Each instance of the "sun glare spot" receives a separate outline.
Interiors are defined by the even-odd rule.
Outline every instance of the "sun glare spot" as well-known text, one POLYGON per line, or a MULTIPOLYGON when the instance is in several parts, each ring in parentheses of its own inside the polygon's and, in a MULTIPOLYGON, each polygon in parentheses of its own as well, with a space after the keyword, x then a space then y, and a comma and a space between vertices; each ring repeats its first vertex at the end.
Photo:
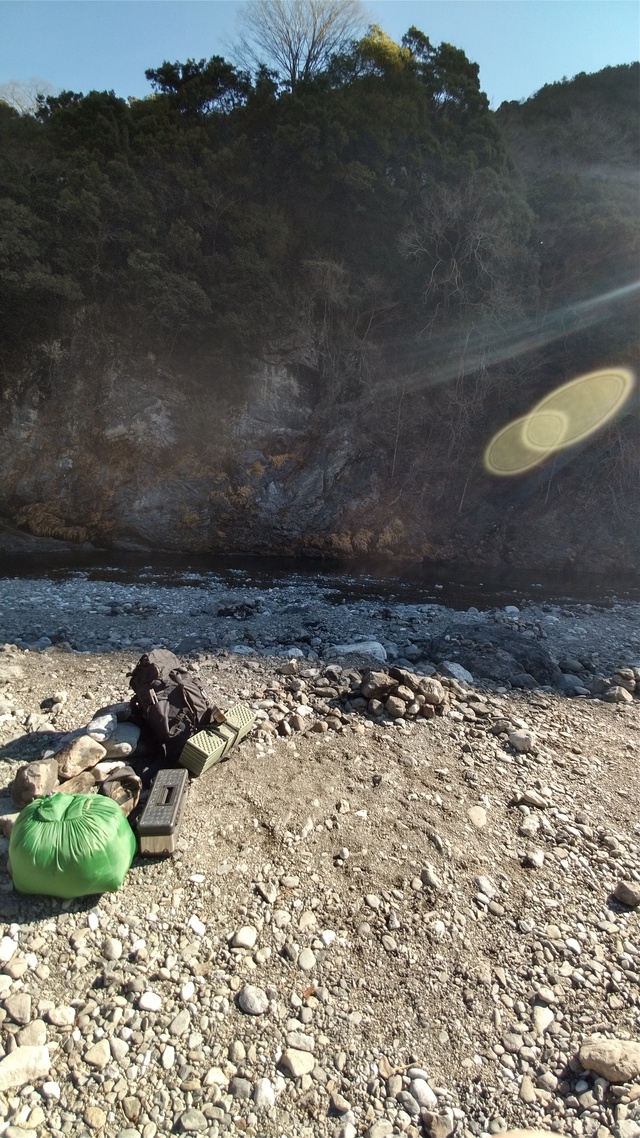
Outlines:
POLYGON ((485 468, 491 473, 500 476, 515 475, 532 469, 554 453, 574 445, 591 436, 615 416, 627 400, 633 388, 634 376, 630 369, 614 369, 590 373, 572 380, 556 389, 537 403, 528 414, 513 421, 495 434, 486 449, 484 457, 485 468))

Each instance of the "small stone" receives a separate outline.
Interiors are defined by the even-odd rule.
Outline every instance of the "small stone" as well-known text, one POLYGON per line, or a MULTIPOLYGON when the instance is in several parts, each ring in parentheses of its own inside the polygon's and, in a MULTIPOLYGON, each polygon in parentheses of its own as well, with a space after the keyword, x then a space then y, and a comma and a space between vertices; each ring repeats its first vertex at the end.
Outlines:
POLYGON ((409 1092, 415 1099, 419 1106, 430 1110, 437 1109, 438 1103, 437 1097, 432 1089, 426 1080, 422 1078, 413 1078, 409 1086, 409 1092))
POLYGON ((61 1097, 61 1087, 56 1081, 47 1081, 42 1084, 42 1093, 46 1099, 57 1101, 59 1101, 61 1097))
POLYGON ((269 1111, 275 1106, 276 1096, 275 1088, 268 1078, 260 1078, 256 1082, 253 1092, 253 1098, 254 1108, 258 1111, 269 1111))
POLYGON ((103 742, 106 749, 106 758, 119 757, 125 756, 132 753, 137 747, 140 735, 140 728, 130 722, 119 722, 110 736, 103 742))
POLYGON ((315 1048, 315 1039, 313 1035, 308 1035, 299 1031, 289 1031, 286 1036, 286 1041, 288 1046, 295 1049, 313 1052, 315 1048))
POLYGON ((534 1034, 541 1037, 554 1020, 554 1013, 547 1005, 535 1005, 532 1012, 533 1020, 534 1034))
POLYGON ((19 992, 7 998, 4 1002, 4 1006, 10 1018, 17 1024, 25 1025, 30 1022, 32 1001, 31 996, 23 992, 19 992))
POLYGON ((196 936, 203 937, 206 931, 206 926, 196 915, 192 915, 189 919, 188 923, 188 927, 193 931, 196 936))
POLYGON ((277 898, 278 894, 278 888, 275 883, 267 882, 258 882, 256 885, 256 889, 264 901, 269 905, 273 905, 277 898))
POLYGON ((529 847, 527 850, 523 858, 523 866, 536 869, 543 868, 545 857, 544 852, 538 848, 529 847))
POLYGON ((101 1071, 107 1064, 111 1058, 111 1050, 107 1039, 101 1039, 84 1053, 84 1060, 90 1065, 95 1067, 101 1071))
POLYGON ((614 1038, 591 1038, 583 1043, 579 1052, 579 1060, 584 1068, 595 1072, 613 1083, 624 1083, 632 1081, 640 1076, 640 1042, 621 1040, 614 1038))
POLYGON ((380 898, 374 894, 367 894, 364 899, 367 906, 373 910, 379 910, 381 903, 380 898))
POLYGON ((442 883, 434 868, 429 863, 421 870, 420 879, 423 885, 427 886, 436 890, 440 890, 442 887, 442 883))
POLYGON ((331 1110, 336 1114, 341 1115, 348 1113, 351 1109, 350 1103, 338 1091, 333 1091, 330 1097, 331 1110))
POLYGON ((525 1074, 523 1075, 519 1091, 519 1097, 521 1101, 527 1104, 533 1104, 537 1101, 536 1096, 534 1083, 530 1076, 525 1074))
POLYGON ((169 1026, 170 1035, 179 1036, 185 1035, 189 1029, 191 1024, 191 1018, 188 1008, 184 1008, 174 1017, 169 1026))
POLYGON ((316 1062, 315 1058, 311 1053, 291 1048, 287 1048, 284 1052, 280 1060, 280 1066, 294 1078, 299 1078, 306 1074, 310 1074, 314 1069, 316 1062))
POLYGON ((473 806, 468 809, 467 814, 470 821, 475 828, 480 829, 484 828, 487 823, 487 817, 486 812, 481 806, 473 806))
POLYGON ((96 1130, 100 1130, 105 1127, 107 1119, 107 1115, 105 1111, 99 1107, 95 1106, 89 1106, 85 1111, 83 1117, 84 1122, 92 1129, 96 1130))
POLYGON ((315 968, 316 962, 316 957, 310 948, 304 947, 300 953, 297 961, 298 967, 305 971, 311 971, 315 968))
POLYGON ((252 1095, 252 1084, 248 1079, 236 1076, 232 1078, 229 1084, 229 1093, 236 1099, 240 1101, 249 1101, 252 1095))
POLYGON ((269 1003, 267 995, 261 988, 251 985, 245 984, 238 994, 238 1003, 242 1011, 247 1014, 256 1016, 265 1014, 268 1009, 269 1003))
POLYGON ((386 1138, 393 1133, 393 1126, 391 1122, 386 1119, 380 1119, 373 1123, 366 1132, 366 1138, 386 1138))
POLYGON ((103 943, 102 950, 103 957, 107 960, 112 961, 117 961, 122 957, 123 951, 123 947, 122 943, 119 939, 112 937, 107 937, 103 943))
POLYGON ((116 1063, 122 1063, 124 1057, 129 1051, 129 1044, 123 1039, 118 1039, 117 1036, 112 1036, 109 1040, 110 1053, 112 1053, 116 1063))
POLYGON ((530 753, 534 746, 534 739, 531 733, 520 730, 508 732, 508 740, 512 747, 519 753, 530 753))
POLYGON ((208 1129, 209 1123, 205 1115, 199 1110, 195 1108, 189 1108, 181 1114, 178 1121, 180 1131, 185 1132, 200 1132, 208 1129))
POLYGON ((255 946, 258 935, 258 930, 253 926, 248 925, 240 928, 233 934, 230 940, 230 947, 235 948, 240 948, 250 950, 255 946))
POLYGON ((631 881, 620 880, 617 884, 614 890, 614 895, 621 903, 630 908, 637 908, 640 904, 640 883, 631 881))
POLYGON ((76 1013, 75 1009, 69 1006, 62 1005, 49 1009, 45 1015, 49 1023, 57 1027, 71 1027, 75 1024, 76 1013))
POLYGON ((161 996, 151 991, 146 991, 140 995, 138 1002, 138 1006, 141 1010, 155 1012, 159 1011, 162 1006, 162 1000, 161 996))
POLYGON ((623 687, 618 685, 612 685, 604 694, 603 699, 608 702, 617 703, 633 703, 633 695, 623 687))

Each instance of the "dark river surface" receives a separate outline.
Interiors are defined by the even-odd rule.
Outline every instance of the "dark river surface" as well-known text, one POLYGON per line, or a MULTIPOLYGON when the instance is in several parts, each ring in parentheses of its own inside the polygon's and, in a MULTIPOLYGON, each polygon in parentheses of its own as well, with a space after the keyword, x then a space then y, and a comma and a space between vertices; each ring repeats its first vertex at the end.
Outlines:
POLYGON ((462 611, 474 606, 481 610, 529 601, 554 604, 579 603, 601 606, 640 600, 640 580, 638 575, 580 573, 575 568, 568 571, 531 571, 509 568, 455 568, 438 564, 358 563, 281 557, 182 555, 79 550, 56 553, 0 553, 0 577, 101 580, 136 585, 189 586, 265 589, 274 587, 316 585, 326 592, 328 600, 338 603, 372 598, 411 604, 436 603, 462 611))

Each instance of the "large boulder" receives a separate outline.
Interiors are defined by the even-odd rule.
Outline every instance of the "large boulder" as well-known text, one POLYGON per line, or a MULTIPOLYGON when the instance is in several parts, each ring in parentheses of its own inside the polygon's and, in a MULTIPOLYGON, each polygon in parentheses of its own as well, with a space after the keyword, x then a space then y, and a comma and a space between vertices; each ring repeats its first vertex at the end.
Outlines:
POLYGON ((558 684, 561 675, 560 670, 546 650, 534 641, 516 632, 488 622, 473 624, 451 624, 429 642, 425 650, 429 657, 437 663, 446 662, 456 662, 469 671, 475 679, 484 678, 502 683, 524 674, 531 676, 540 684, 558 684))

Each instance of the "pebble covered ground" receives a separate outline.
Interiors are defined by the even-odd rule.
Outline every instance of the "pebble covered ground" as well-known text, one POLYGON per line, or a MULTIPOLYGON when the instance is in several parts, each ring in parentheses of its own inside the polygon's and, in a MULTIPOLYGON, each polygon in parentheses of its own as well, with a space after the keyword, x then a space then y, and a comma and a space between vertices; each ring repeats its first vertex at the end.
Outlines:
POLYGON ((217 704, 247 699, 259 716, 256 728, 225 762, 191 784, 176 856, 164 860, 137 858, 119 892, 70 902, 20 896, 4 870, 0 875, 0 1133, 12 1138, 246 1134, 254 1138, 477 1137, 526 1126, 585 1138, 640 1137, 640 777, 639 623, 634 606, 525 606, 516 611, 453 613, 438 606, 356 601, 338 606, 311 585, 273 590, 127 585, 77 579, 1 581, 0 682, 0 817, 12 813, 11 783, 19 766, 54 748, 62 733, 85 726, 99 708, 129 698, 127 672, 152 644, 175 648, 217 704), (450 627, 466 625, 521 637, 559 666, 554 683, 513 686, 508 679, 463 678, 427 654, 450 627), (621 684, 628 697, 600 698, 621 684), (349 653, 335 647, 370 643, 349 653))

